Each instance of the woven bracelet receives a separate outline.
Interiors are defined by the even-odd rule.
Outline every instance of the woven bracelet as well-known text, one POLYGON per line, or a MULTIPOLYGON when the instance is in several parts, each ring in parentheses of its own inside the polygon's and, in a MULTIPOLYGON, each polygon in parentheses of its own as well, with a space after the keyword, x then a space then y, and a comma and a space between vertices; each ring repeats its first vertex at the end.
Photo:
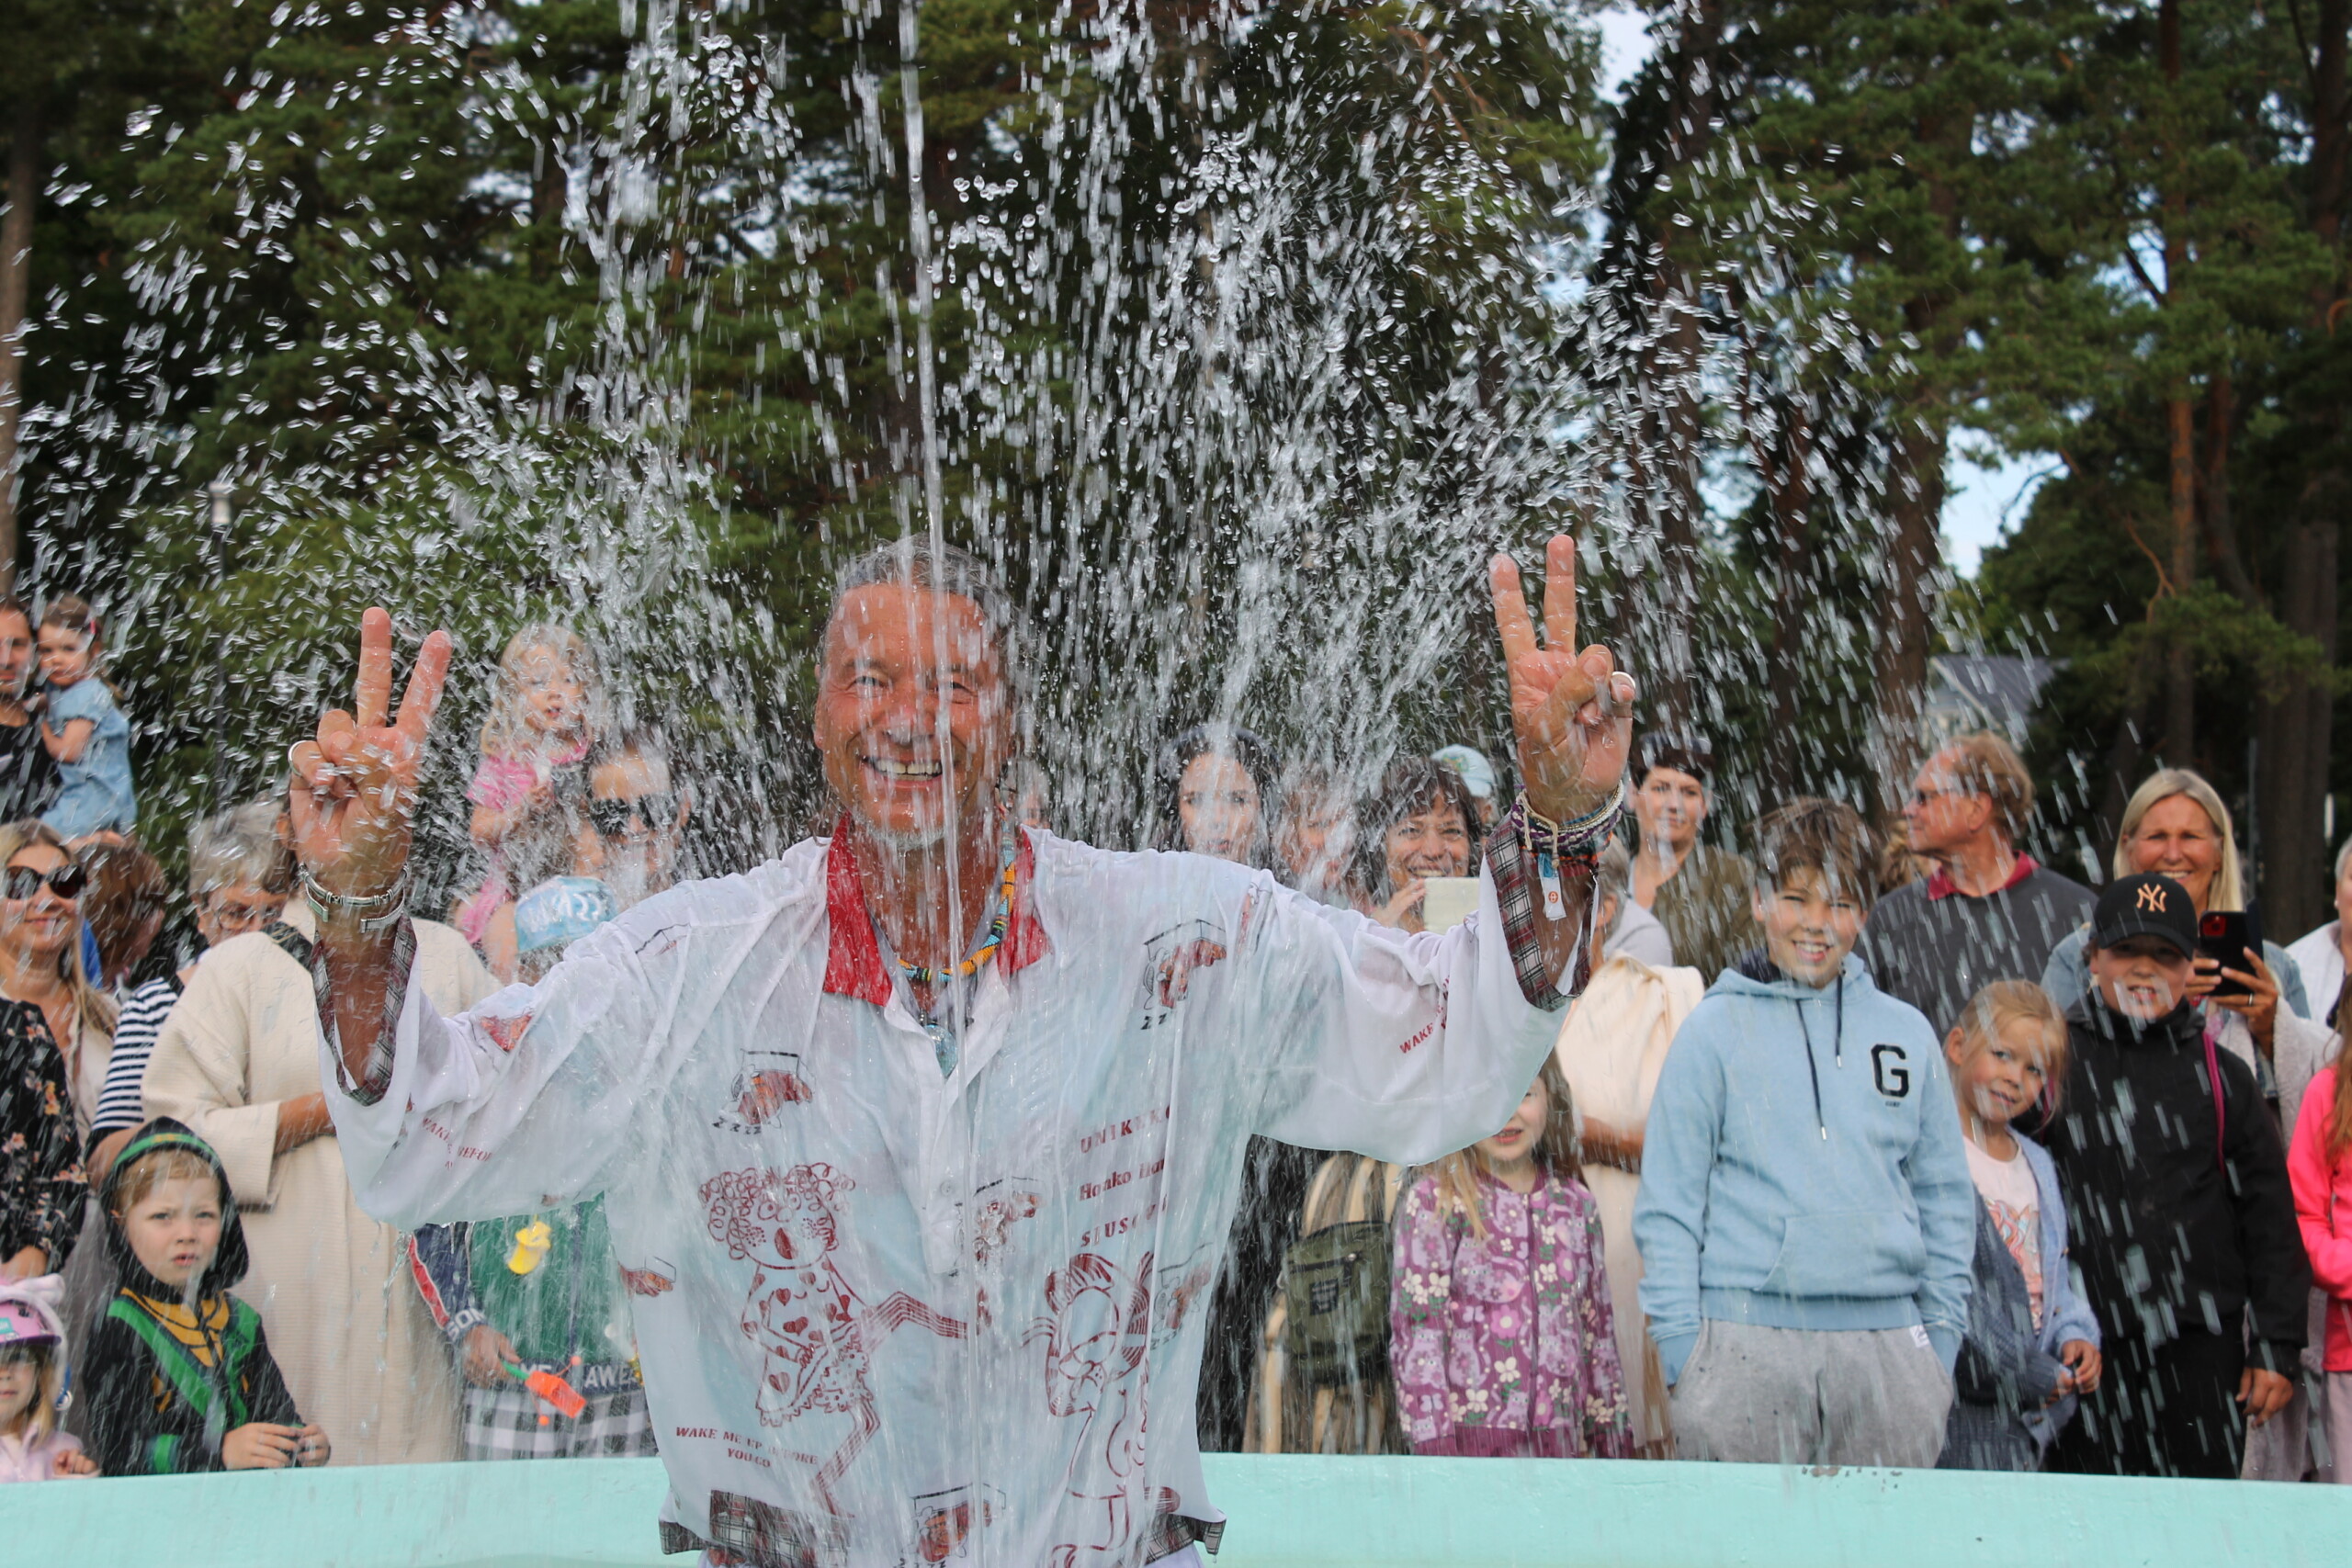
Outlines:
POLYGON ((1596 860, 1612 836, 1623 810, 1625 792, 1622 778, 1609 798, 1598 808, 1566 823, 1555 824, 1534 810, 1529 804, 1523 791, 1518 795, 1505 818, 1532 853, 1565 862, 1589 863, 1596 860))

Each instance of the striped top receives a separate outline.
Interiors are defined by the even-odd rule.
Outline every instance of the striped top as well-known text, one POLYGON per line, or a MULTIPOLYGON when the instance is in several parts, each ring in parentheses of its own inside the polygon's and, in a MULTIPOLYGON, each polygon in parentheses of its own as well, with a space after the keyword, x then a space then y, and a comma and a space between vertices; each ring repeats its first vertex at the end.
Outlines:
POLYGON ((92 1136, 139 1127, 147 1119, 143 1108, 141 1088, 147 1064, 163 1025, 179 998, 178 987, 170 979, 160 978, 144 983, 131 993, 120 1010, 113 1040, 113 1050, 92 1124, 92 1136))

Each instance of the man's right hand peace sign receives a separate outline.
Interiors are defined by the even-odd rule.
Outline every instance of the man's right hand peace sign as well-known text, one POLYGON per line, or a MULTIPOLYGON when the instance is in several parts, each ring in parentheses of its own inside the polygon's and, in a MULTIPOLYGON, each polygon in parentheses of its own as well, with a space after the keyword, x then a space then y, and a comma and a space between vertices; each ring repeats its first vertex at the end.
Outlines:
POLYGON ((354 710, 332 709, 321 717, 315 738, 295 745, 288 755, 294 775, 288 798, 297 855, 311 881, 326 894, 362 900, 383 895, 399 884, 410 854, 419 773, 431 719, 442 694, 453 647, 448 633, 435 629, 423 643, 397 716, 388 718, 392 681, 391 620, 386 610, 371 606, 362 615, 354 710))

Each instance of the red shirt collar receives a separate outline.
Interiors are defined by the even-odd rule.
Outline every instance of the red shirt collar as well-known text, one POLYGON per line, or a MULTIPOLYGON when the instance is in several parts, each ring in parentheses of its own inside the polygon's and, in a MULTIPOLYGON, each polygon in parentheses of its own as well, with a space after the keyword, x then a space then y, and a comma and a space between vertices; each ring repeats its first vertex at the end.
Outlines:
MULTIPOLYGON (((1926 897, 1932 901, 1961 894, 1961 890, 1942 865, 1939 864, 1927 879, 1926 897)), ((1992 891, 2002 892, 2014 888, 2038 869, 2038 864, 2030 854, 2020 852, 2015 855, 2011 873, 2001 887, 1992 891)))
MULTIPOLYGON (((854 997, 878 1007, 887 1005, 893 992, 893 978, 880 953, 855 862, 848 845, 849 820, 845 813, 836 825, 827 851, 825 880, 829 937, 828 962, 821 989, 826 994, 854 997)), ((1045 956, 1051 943, 1034 912, 1031 892, 1034 883, 1034 852, 1026 829, 1022 829, 1017 841, 1012 917, 995 961, 1009 976, 1045 956)))

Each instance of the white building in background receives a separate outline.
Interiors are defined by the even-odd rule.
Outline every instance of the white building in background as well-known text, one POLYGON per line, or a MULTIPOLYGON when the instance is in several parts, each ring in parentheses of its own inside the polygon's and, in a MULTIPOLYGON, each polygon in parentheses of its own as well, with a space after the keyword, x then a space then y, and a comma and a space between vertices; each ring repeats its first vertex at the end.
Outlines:
POLYGON ((1991 729, 2023 749, 2041 692, 2058 668, 2058 661, 2030 657, 1976 655, 1949 655, 1931 657, 1927 693, 1921 717, 1922 738, 1929 750, 1952 736, 1991 729))

